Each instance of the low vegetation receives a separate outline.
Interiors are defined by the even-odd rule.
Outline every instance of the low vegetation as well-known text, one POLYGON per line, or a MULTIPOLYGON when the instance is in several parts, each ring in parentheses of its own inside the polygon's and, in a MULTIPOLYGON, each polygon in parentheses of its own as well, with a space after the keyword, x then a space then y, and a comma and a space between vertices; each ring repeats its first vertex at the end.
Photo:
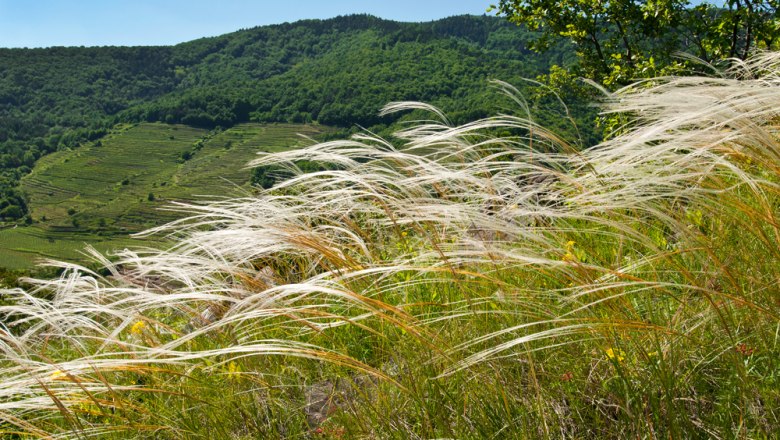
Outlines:
POLYGON ((409 126, 387 140, 369 134, 261 156, 252 165, 286 168, 291 176, 254 196, 172 206, 191 216, 148 231, 145 236, 164 236, 175 243, 166 251, 126 251, 113 263, 94 253, 103 268, 97 272, 64 263, 59 278, 28 280, 26 289, 4 289, 0 338, 0 428, 6 437, 211 438, 772 438, 780 429, 780 346, 778 190, 779 186, 780 54, 766 54, 736 65, 719 77, 662 78, 620 90, 608 104, 608 110, 632 117, 620 135, 589 149, 580 149, 528 119, 505 115, 454 126, 437 109, 416 103, 392 104, 385 112, 428 109, 432 118, 409 126), (298 160, 327 164, 317 171, 302 173, 298 160))
POLYGON ((56 232, 32 226, 33 227, 22 227, 0 230, 0 268, 16 271, 28 271, 34 269, 36 265, 46 259, 54 259, 88 263, 91 259, 82 252, 88 243, 103 252, 110 254, 116 250, 136 246, 157 246, 156 240, 149 240, 143 243, 136 239, 131 238, 128 234, 103 235, 93 232, 56 232))
MULTIPOLYGON (((212 131, 185 126, 156 123, 143 123, 134 125, 119 125, 100 141, 87 144, 77 149, 57 152, 40 160, 30 174, 23 179, 21 188, 27 194, 31 224, 0 229, 0 267, 15 270, 28 270, 43 258, 63 260, 85 264, 90 260, 81 252, 86 243, 102 251, 122 249, 130 243, 130 234, 177 219, 182 214, 163 210, 165 206, 174 201, 195 201, 207 194, 233 197, 252 193, 253 171, 245 166, 260 151, 282 151, 315 142, 301 136, 320 137, 334 132, 330 127, 299 124, 240 124, 228 129, 212 131)), ((155 240, 147 240, 144 245, 155 246, 155 240)))

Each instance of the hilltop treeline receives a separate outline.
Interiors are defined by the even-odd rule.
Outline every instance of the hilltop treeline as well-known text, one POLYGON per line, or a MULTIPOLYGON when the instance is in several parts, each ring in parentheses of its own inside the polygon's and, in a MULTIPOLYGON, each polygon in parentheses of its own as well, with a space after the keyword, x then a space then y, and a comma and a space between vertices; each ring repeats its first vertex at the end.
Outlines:
POLYGON ((547 70, 552 63, 561 63, 566 51, 542 57, 525 49, 529 34, 498 19, 483 17, 455 17, 431 23, 411 24, 388 21, 369 16, 349 16, 327 21, 314 20, 242 31, 214 39, 204 39, 176 47, 172 61, 180 79, 176 90, 163 98, 127 111, 130 118, 184 123, 209 127, 250 120, 299 122, 316 121, 329 125, 348 126, 356 123, 367 126, 383 122, 377 115, 382 105, 395 100, 413 100, 436 101, 464 120, 494 110, 485 97, 486 80, 491 78, 514 79, 533 77, 547 70))
MULTIPOLYGON (((41 155, 102 137, 110 126, 120 122, 159 121, 211 128, 249 121, 270 122, 312 122, 345 127, 357 124, 368 127, 391 122, 378 116, 380 107, 390 101, 419 100, 439 105, 459 123, 495 112, 497 98, 486 92, 489 78, 518 83, 548 71, 552 64, 565 64, 575 55, 565 44, 543 55, 525 49, 532 35, 500 18, 468 16, 453 17, 429 23, 400 23, 362 15, 323 19, 254 28, 166 47, 125 47, 18 49, 0 49, 0 219, 18 219, 26 214, 23 197, 15 188, 20 177, 27 173, 41 155)), ((578 113, 583 120, 593 117, 583 104, 578 113)), ((591 131, 583 136, 591 141, 598 137, 591 131)))

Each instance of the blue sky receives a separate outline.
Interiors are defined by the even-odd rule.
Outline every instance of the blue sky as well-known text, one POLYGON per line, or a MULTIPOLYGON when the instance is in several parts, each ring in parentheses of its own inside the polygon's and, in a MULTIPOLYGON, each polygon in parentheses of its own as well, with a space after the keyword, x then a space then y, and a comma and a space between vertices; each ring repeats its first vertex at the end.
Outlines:
POLYGON ((493 0, 273 0, 131 0, 0 0, 0 47, 92 46, 111 45, 150 45, 173 44, 205 36, 214 36, 244 28, 308 18, 325 18, 354 13, 368 13, 385 18, 404 21, 427 21, 459 14, 483 14, 493 0))

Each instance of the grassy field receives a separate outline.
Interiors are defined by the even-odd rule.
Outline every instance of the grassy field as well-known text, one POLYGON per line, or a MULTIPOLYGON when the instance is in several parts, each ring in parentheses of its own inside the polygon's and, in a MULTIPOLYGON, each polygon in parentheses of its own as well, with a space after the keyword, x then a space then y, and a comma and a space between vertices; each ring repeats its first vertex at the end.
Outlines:
MULTIPOLYGON (((360 137, 264 155, 254 163, 271 167, 299 160, 327 161, 340 168, 301 175, 245 198, 217 200, 198 208, 195 216, 156 231, 177 245, 165 251, 122 255, 117 263, 88 272, 71 270, 30 282, 35 290, 0 289, 0 438, 202 439, 777 439, 780 425, 780 138, 780 53, 752 61, 753 69, 732 78, 661 78, 626 89, 610 108, 634 119, 624 132, 590 149, 579 150, 536 128, 524 136, 512 134, 529 123, 506 114, 457 127, 424 122, 387 140, 360 137)), ((195 166, 199 152, 185 164, 195 166)), ((238 135, 228 147, 239 148, 238 135)))
POLYGON ((325 132, 326 127, 297 124, 244 124, 222 131, 210 131, 181 125, 143 123, 133 126, 120 126, 103 139, 76 149, 55 153, 40 160, 31 174, 25 177, 22 186, 29 199, 34 226, 0 230, 0 267, 11 269, 26 269, 42 258, 83 261, 81 251, 87 243, 106 251, 133 245, 129 234, 176 219, 178 214, 159 209, 174 201, 189 201, 244 195, 250 190, 251 170, 245 166, 260 151, 276 152, 305 145, 307 141, 299 135, 316 136, 325 132))
POLYGON ((2 243, 2 252, 0 252, 0 267, 15 270, 21 270, 28 269, 37 263, 45 259, 55 259, 67 261, 85 261, 83 250, 89 245, 104 253, 109 253, 129 247, 140 247, 145 246, 158 247, 161 242, 132 238, 128 234, 122 235, 103 236, 87 233, 75 233, 53 232, 37 227, 32 226, 6 229, 0 231, 0 243, 2 243))

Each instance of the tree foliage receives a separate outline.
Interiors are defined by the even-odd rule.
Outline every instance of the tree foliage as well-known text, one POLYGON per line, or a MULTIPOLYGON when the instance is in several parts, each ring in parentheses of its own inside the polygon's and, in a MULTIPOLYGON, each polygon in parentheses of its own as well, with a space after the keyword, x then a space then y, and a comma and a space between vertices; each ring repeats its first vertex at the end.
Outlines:
POLYGON ((680 52, 689 53, 709 63, 726 57, 746 59, 753 49, 771 49, 777 47, 780 22, 778 18, 778 0, 727 0, 722 7, 703 2, 694 6, 685 0, 502 0, 494 7, 499 13, 537 33, 537 38, 529 44, 534 50, 544 50, 559 39, 567 39, 574 44, 580 59, 579 67, 582 75, 609 85, 622 85, 638 78, 643 78, 696 67, 675 57, 680 52))

